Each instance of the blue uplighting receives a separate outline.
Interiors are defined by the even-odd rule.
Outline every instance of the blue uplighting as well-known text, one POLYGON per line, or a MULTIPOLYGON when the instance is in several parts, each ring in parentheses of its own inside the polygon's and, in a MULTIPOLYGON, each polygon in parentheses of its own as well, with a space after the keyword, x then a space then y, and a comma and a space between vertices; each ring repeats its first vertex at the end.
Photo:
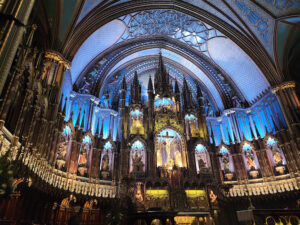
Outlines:
POLYGON ((252 149, 252 147, 247 143, 245 143, 242 148, 244 150, 242 151, 247 151, 252 149))
POLYGON ((267 144, 271 146, 275 145, 277 142, 276 140, 270 137, 267 139, 267 144))
POLYGON ((71 128, 69 126, 65 126, 64 131, 63 129, 63 134, 66 135, 70 135, 71 133, 71 128))
POLYGON ((219 152, 219 153, 224 154, 230 153, 229 152, 229 151, 226 147, 222 146, 219 152))
POLYGON ((201 144, 197 144, 196 148, 195 148, 197 152, 206 151, 206 147, 205 146, 201 144))
POLYGON ((83 138, 83 142, 82 140, 83 144, 90 144, 91 142, 91 138, 87 135, 83 138))
POLYGON ((132 149, 137 149, 139 150, 143 149, 144 146, 142 142, 138 140, 136 141, 132 144, 132 149))
POLYGON ((187 114, 186 116, 185 114, 185 119, 189 120, 196 119, 196 117, 192 114, 187 114))
POLYGON ((112 146, 111 141, 110 143, 109 141, 105 143, 104 148, 105 149, 107 150, 112 148, 112 146))
POLYGON ((137 116, 138 117, 143 114, 142 112, 137 109, 136 109, 130 112, 131 117, 132 116, 137 116))
POLYGON ((159 107, 161 106, 165 107, 169 105, 173 105, 174 103, 171 99, 167 98, 157 98, 159 99, 155 99, 154 103, 155 107, 159 107))

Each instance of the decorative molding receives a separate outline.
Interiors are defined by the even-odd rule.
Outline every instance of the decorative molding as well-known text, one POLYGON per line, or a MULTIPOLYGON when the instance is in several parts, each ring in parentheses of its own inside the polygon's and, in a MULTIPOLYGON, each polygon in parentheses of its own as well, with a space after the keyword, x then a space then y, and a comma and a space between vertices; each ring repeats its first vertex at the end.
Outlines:
POLYGON ((67 69, 71 68, 70 67, 70 62, 63 57, 60 53, 50 50, 47 50, 45 53, 45 58, 47 59, 51 59, 59 63, 59 64, 63 64, 63 66, 67 69))
POLYGON ((230 190, 228 198, 229 197, 238 197, 247 196, 247 192, 251 196, 262 195, 266 195, 279 193, 283 192, 299 190, 300 188, 299 182, 300 180, 296 178, 290 178, 289 175, 284 175, 284 179, 280 180, 265 182, 256 183, 252 184, 244 184, 234 185, 230 190))
POLYGON ((280 90, 282 90, 290 88, 295 88, 296 85, 294 81, 287 81, 289 82, 285 82, 274 87, 273 86, 272 92, 275 93, 279 91, 280 90))

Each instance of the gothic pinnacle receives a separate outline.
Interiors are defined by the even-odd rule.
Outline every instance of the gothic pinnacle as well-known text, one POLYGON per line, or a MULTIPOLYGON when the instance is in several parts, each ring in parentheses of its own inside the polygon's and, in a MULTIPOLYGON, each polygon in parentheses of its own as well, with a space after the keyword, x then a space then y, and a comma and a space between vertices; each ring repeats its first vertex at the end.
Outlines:
POLYGON ((151 76, 149 76, 148 87, 148 91, 153 91, 153 86, 151 76))

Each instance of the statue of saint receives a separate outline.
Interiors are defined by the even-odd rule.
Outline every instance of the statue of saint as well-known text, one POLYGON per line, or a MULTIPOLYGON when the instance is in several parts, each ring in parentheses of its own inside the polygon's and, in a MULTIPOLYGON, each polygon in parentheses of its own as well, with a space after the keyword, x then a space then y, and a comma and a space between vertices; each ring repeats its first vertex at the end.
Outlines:
POLYGON ((196 119, 192 119, 194 120, 189 120, 189 122, 191 134, 192 137, 196 137, 200 135, 199 134, 197 127, 196 126, 197 121, 196 123, 196 119))
POLYGON ((230 162, 229 157, 226 153, 226 155, 224 155, 222 159, 224 170, 225 173, 231 173, 230 168, 230 162))
POLYGON ((175 164, 179 167, 183 167, 181 154, 179 150, 176 150, 175 155, 175 164))
POLYGON ((85 166, 87 162, 87 151, 88 147, 87 145, 83 145, 81 152, 79 156, 79 158, 78 165, 81 166, 85 166))
POLYGON ((281 154, 275 145, 273 145, 272 148, 272 152, 274 161, 277 167, 278 166, 279 166, 283 164, 283 158, 281 154))
POLYGON ((144 163, 142 161, 142 155, 140 154, 136 151, 135 152, 132 156, 132 162, 133 172, 142 172, 140 171, 144 172, 144 163))
POLYGON ((133 117, 132 120, 132 125, 130 131, 131 134, 143 134, 144 132, 143 124, 142 124, 141 120, 137 117, 133 117))
POLYGON ((67 152, 68 143, 69 142, 65 141, 64 142, 60 144, 58 156, 58 159, 62 159, 64 160, 66 156, 67 152))
POLYGON ((246 151, 245 153, 247 165, 249 170, 255 170, 256 168, 255 162, 254 159, 254 153, 253 155, 252 151, 246 151))
POLYGON ((108 152, 107 150, 103 156, 102 161, 101 171, 109 171, 109 157, 108 152))
POLYGON ((206 164, 203 159, 201 155, 199 153, 197 157, 198 159, 198 164, 199 170, 202 168, 206 168, 206 164))

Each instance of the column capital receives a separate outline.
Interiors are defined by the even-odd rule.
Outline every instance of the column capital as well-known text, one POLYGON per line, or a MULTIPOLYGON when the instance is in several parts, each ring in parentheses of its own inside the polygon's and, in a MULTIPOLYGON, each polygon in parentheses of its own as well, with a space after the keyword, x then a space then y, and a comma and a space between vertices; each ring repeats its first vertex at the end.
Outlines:
POLYGON ((296 85, 294 81, 286 81, 288 82, 284 82, 280 84, 275 86, 272 88, 272 92, 275 93, 279 91, 280 90, 282 90, 290 88, 295 88, 296 85))
POLYGON ((47 59, 51 59, 60 64, 64 64, 62 65, 67 69, 71 68, 70 67, 70 62, 63 57, 61 53, 51 50, 47 50, 45 53, 45 58, 47 59))

